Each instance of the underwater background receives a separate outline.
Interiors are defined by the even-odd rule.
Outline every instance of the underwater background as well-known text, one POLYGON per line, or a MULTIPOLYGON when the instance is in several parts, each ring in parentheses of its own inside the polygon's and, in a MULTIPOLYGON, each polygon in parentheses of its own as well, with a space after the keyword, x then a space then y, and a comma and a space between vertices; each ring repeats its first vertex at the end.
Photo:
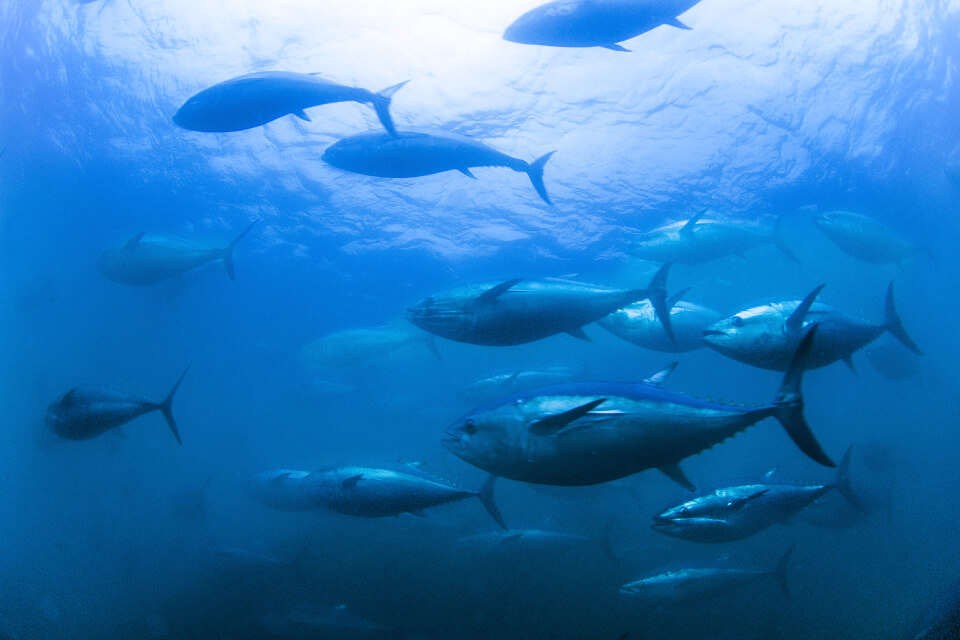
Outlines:
MULTIPOLYGON (((785 1, 703 0, 681 16, 689 31, 662 26, 622 43, 630 52, 521 45, 502 39, 504 27, 539 2, 374 1, 333 2, 5 0, 0 6, 0 388, 4 417, 0 437, 0 638, 341 638, 301 610, 342 604, 389 637, 426 638, 905 638, 938 591, 958 578, 958 315, 960 214, 960 2, 940 0, 785 1), (651 531, 651 516, 684 499, 685 491, 655 470, 591 487, 543 487, 502 479, 496 499, 508 525, 611 537, 616 562, 597 545, 561 551, 471 550, 460 539, 494 525, 476 500, 431 509, 426 518, 359 519, 327 512, 287 513, 255 503, 244 492, 244 477, 266 469, 412 463, 456 485, 478 489, 486 475, 440 446, 446 426, 476 405, 460 397, 469 383, 494 371, 568 366, 580 379, 640 381, 678 359, 668 388, 739 402, 767 402, 782 377, 703 349, 678 355, 643 350, 588 324, 589 343, 563 334, 520 346, 490 347, 436 340, 440 358, 419 342, 335 370, 313 364, 304 345, 334 331, 385 326, 422 335, 403 318, 406 308, 438 291, 473 282, 556 276, 626 288, 645 287, 658 264, 632 257, 629 244, 642 232, 707 210, 718 219, 763 220, 776 215, 799 265, 770 245, 702 264, 673 266, 668 288, 726 315, 769 300, 797 300, 823 282, 822 301, 875 323, 883 318, 885 288, 893 280, 902 321, 926 355, 900 354, 879 369, 855 353, 856 374, 839 362, 805 375, 806 420, 833 456, 854 445, 853 486, 883 505, 865 516, 827 527, 797 518, 735 543, 701 546, 651 531), (554 150, 543 177, 554 206, 541 202, 524 175, 498 167, 404 179, 367 177, 335 169, 320 157, 338 139, 380 126, 372 108, 336 103, 237 133, 201 133, 178 128, 170 118, 192 94, 228 78, 267 69, 318 73, 339 83, 378 90, 409 79, 390 106, 398 129, 422 125, 460 133, 527 161, 554 150), (109 383, 158 401, 190 363, 173 407, 184 443, 178 446, 156 413, 88 442, 61 441, 43 425, 46 408, 77 383, 109 383), (260 221, 236 246, 234 282, 217 261, 151 287, 129 287, 104 279, 94 266, 101 253, 140 232, 178 234, 221 247, 256 219, 260 221), (768 570, 793 543, 789 599, 770 581, 713 601, 649 609, 617 593, 622 584, 670 566, 714 561, 768 570), (813 225, 814 214, 837 209, 869 214, 928 252, 897 264, 864 264, 837 248, 813 225)), ((759 479, 774 467, 777 478, 829 483, 833 472, 811 463, 770 420, 683 463, 698 488, 759 479)))

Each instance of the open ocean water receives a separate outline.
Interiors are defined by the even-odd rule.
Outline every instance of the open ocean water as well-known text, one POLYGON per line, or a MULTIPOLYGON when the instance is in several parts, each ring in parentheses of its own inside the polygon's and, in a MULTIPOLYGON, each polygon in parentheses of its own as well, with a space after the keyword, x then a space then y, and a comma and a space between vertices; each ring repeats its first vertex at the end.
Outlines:
MULTIPOLYGON (((247 638, 680 639, 956 638, 959 515, 960 303, 960 3, 956 0, 701 0, 584 0, 554 3, 558 12, 644 3, 690 29, 668 23, 597 46, 558 46, 508 41, 503 32, 539 0, 455 1, 2 0, 0 15, 0 639, 247 638), (434 336, 408 320, 410 307, 466 284, 483 283, 465 307, 475 310, 530 294, 530 283, 549 276, 621 290, 645 289, 661 263, 637 250, 645 232, 704 214, 677 237, 714 223, 779 232, 796 261, 771 242, 671 265, 665 291, 728 316, 770 302, 799 300, 824 283, 818 300, 873 326, 883 335, 849 354, 856 373, 839 360, 803 376, 806 421, 834 461, 852 444, 850 479, 863 510, 852 510, 836 492, 743 540, 705 545, 652 530, 653 516, 694 495, 654 468, 588 486, 550 486, 501 477, 493 495, 510 532, 502 533, 476 498, 374 518, 337 513, 299 479, 341 467, 383 468, 473 491, 485 482, 485 469, 449 451, 441 440, 463 415, 533 383, 643 380, 677 360, 664 389, 739 403, 770 403, 783 374, 736 361, 699 342, 689 351, 665 354, 623 341, 591 321, 548 331, 549 337, 501 346, 434 336), (191 96, 233 77, 279 70, 378 92, 399 83, 388 108, 401 140, 421 130, 459 134, 515 158, 513 168, 454 158, 419 177, 383 177, 337 168, 324 153, 340 140, 367 131, 391 142, 369 100, 324 103, 234 132, 195 131, 172 120, 191 96), (790 546, 787 595, 766 575, 741 588, 674 601, 650 602, 619 592, 626 583, 665 572, 702 567, 770 571, 790 546), (817 221, 837 209, 882 225, 904 251, 897 259, 866 261, 830 238, 817 221), (159 404, 189 364, 171 405, 182 445, 172 435, 160 410, 106 424, 103 405, 135 397, 159 404), (121 282, 137 252, 166 243, 167 277, 144 285, 121 282), (915 355, 884 330, 886 289, 891 282, 902 327, 925 354, 915 355), (528 164, 554 150, 542 170, 549 205, 533 186, 528 164), (282 470, 256 494, 252 475, 282 470), (929 624, 923 616, 946 588, 948 597, 929 624), (570 536, 562 541, 519 532, 536 529, 570 536), (303 510, 277 508, 291 496, 305 499, 303 510), (112 278, 101 254, 121 255, 112 278), (250 224, 226 261, 222 250, 250 224)), ((697 490, 764 482, 830 484, 835 472, 810 460, 771 418, 682 462, 697 490)), ((607 398, 587 412, 537 423, 522 437, 552 443, 620 419, 607 398)), ((340 497, 372 483, 370 470, 336 480, 340 497)), ((853 242, 874 247, 895 242, 854 229, 853 242)), ((396 173, 425 160, 423 149, 388 165, 396 173)), ((528 307, 496 335, 512 332, 532 313, 528 307)), ((564 302, 537 322, 565 316, 564 302)))

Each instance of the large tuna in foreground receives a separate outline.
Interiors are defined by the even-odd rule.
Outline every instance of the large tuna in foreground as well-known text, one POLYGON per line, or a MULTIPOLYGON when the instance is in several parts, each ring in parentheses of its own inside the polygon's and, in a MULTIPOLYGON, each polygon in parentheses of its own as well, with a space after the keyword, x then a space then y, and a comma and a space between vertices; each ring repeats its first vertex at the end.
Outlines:
POLYGON ((442 130, 407 129, 392 135, 374 131, 354 135, 337 141, 324 152, 322 159, 330 165, 343 170, 370 176, 393 178, 419 177, 449 171, 458 171, 474 179, 470 169, 474 167, 505 167, 527 174, 536 191, 547 204, 552 204, 543 183, 544 166, 554 152, 550 152, 531 162, 510 156, 471 138, 442 130))
POLYGON ((173 398, 189 368, 187 367, 161 402, 151 402, 128 393, 113 385, 81 385, 73 388, 48 408, 45 420, 47 426, 60 437, 72 440, 84 440, 93 438, 145 414, 155 411, 161 412, 178 443, 182 443, 172 412, 173 398))
POLYGON ((185 129, 207 132, 233 132, 261 126, 281 117, 292 114, 305 121, 310 121, 304 110, 319 105, 352 101, 372 105, 385 129, 393 136, 396 132, 389 110, 392 95, 406 83, 401 83, 375 93, 366 89, 342 85, 323 79, 317 75, 276 71, 244 75, 224 81, 201 91, 188 99, 172 118, 175 123, 185 129))
POLYGON ((481 345, 499 346, 523 344, 561 333, 567 333, 586 340, 582 326, 595 321, 636 300, 649 298, 668 335, 673 335, 666 303, 665 282, 669 266, 663 266, 646 289, 625 290, 611 289, 590 284, 558 279, 516 279, 498 283, 486 283, 464 286, 429 297, 407 310, 407 319, 418 327, 436 335, 455 341, 481 345))
POLYGON ((789 366, 794 350, 809 326, 816 324, 819 328, 806 366, 811 369, 822 367, 842 359, 853 369, 851 355, 888 331, 905 346, 920 356, 922 352, 906 331, 896 310, 892 282, 888 287, 885 303, 885 318, 881 324, 870 324, 842 313, 832 307, 815 301, 824 285, 817 287, 801 301, 774 302, 745 310, 714 324, 704 331, 704 339, 711 348, 728 357, 760 368, 783 371, 789 366))
POLYGON ((180 275, 216 260, 222 260, 226 273, 231 280, 235 279, 233 253, 237 244, 258 221, 249 224, 232 242, 224 246, 211 248, 178 236, 136 234, 123 245, 104 251, 99 257, 95 266, 104 277, 117 283, 134 286, 151 285, 180 275))
POLYGON ((662 25, 668 25, 683 29, 690 29, 676 18, 695 5, 700 0, 556 0, 534 8, 521 16, 506 29, 503 35, 504 40, 525 44, 562 47, 602 47, 617 51, 629 51, 617 43, 632 38, 662 25))
POLYGON ((671 370, 667 370, 642 383, 578 383, 552 386, 518 394, 483 406, 462 417, 449 428, 443 444, 458 457, 495 475, 529 483, 556 485, 590 485, 617 479, 654 467, 689 489, 693 487, 678 465, 685 458, 709 448, 768 417, 775 417, 802 451, 820 464, 834 466, 811 432, 803 416, 803 400, 800 387, 803 369, 816 333, 813 327, 801 342, 791 366, 771 404, 754 408, 744 408, 702 400, 664 389, 659 385, 671 370))

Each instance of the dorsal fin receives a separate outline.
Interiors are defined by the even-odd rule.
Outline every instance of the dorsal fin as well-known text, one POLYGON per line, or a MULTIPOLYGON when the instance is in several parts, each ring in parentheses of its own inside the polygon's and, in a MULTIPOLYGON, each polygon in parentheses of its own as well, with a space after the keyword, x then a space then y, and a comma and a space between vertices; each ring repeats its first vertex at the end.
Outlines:
POLYGON ((140 242, 145 234, 145 232, 139 232, 131 237, 124 245, 123 248, 124 251, 133 251, 140 242))
POLYGON ((642 383, 655 386, 660 386, 678 366, 678 362, 673 362, 665 368, 645 379, 642 383))
POLYGON ((697 223, 705 214, 707 210, 705 210, 698 213, 691 217, 688 221, 680 230, 680 234, 685 235, 689 235, 693 233, 694 228, 697 223))
POLYGON ((477 302, 486 304, 491 302, 523 280, 519 278, 506 281, 492 287, 477 297, 477 302))
POLYGON ((572 422, 588 413, 590 411, 606 401, 606 398, 601 398, 589 402, 558 414, 550 415, 531 423, 529 430, 532 435, 544 436, 556 434, 572 422))
POLYGON ((798 332, 802 327, 806 316, 813 303, 826 284, 821 284, 808 294, 798 305, 791 315, 787 319, 785 323, 788 332, 798 332))

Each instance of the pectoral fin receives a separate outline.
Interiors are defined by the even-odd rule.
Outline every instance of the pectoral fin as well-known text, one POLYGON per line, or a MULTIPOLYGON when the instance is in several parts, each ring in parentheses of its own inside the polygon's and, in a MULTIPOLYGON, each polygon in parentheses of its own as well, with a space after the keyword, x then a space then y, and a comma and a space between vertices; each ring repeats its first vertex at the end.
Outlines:
POLYGON ((748 496, 729 501, 727 506, 732 509, 739 509, 748 503, 766 494, 770 489, 764 489, 748 496))
POLYGON ((642 383, 655 386, 660 386, 678 366, 678 362, 673 362, 672 364, 660 371, 645 379, 642 383))
POLYGON ((543 436, 555 435, 574 421, 583 416, 607 400, 604 398, 600 398, 586 403, 564 412, 544 417, 532 423, 529 428, 529 431, 532 435, 543 436))
POLYGON ((569 335, 580 340, 588 342, 592 342, 592 340, 584 331, 582 327, 565 332, 569 335))
POLYGON ((690 491, 696 491, 695 487, 680 467, 678 463, 658 467, 658 469, 672 480, 690 491))
POLYGON ((692 235, 694 231, 694 228, 697 223, 705 214, 707 210, 705 210, 696 214, 690 218, 684 226, 680 229, 679 234, 687 236, 692 235))
POLYGON ((501 283, 489 289, 477 297, 477 302, 485 304, 492 302, 520 282, 523 279, 513 279, 501 283))
POLYGON ((307 114, 302 110, 297 110, 290 113, 303 121, 311 122, 311 120, 307 114))
POLYGON ((341 481, 341 487, 347 489, 351 489, 355 488, 360 479, 363 477, 363 474, 358 474, 347 478, 341 481))
POLYGON ((290 473, 283 473, 271 479, 270 484, 272 488, 278 488, 290 475, 290 473))
POLYGON ((145 232, 139 232, 133 236, 125 243, 123 247, 123 251, 129 252, 134 250, 140 242, 145 234, 145 232))
POLYGON ((603 44, 598 46, 614 51, 621 52, 629 52, 631 51, 618 44, 612 43, 610 44, 603 44))
POLYGON ((681 22, 678 18, 674 17, 666 20, 662 23, 677 28, 685 30, 692 30, 690 27, 681 22))
POLYGON ((801 331, 806 316, 813 303, 825 285, 822 284, 809 293, 798 305, 791 315, 788 318, 785 323, 788 332, 795 333, 801 331))
POLYGON ((475 175, 468 169, 470 168, 460 168, 457 170, 466 176, 472 179, 476 179, 475 175))

